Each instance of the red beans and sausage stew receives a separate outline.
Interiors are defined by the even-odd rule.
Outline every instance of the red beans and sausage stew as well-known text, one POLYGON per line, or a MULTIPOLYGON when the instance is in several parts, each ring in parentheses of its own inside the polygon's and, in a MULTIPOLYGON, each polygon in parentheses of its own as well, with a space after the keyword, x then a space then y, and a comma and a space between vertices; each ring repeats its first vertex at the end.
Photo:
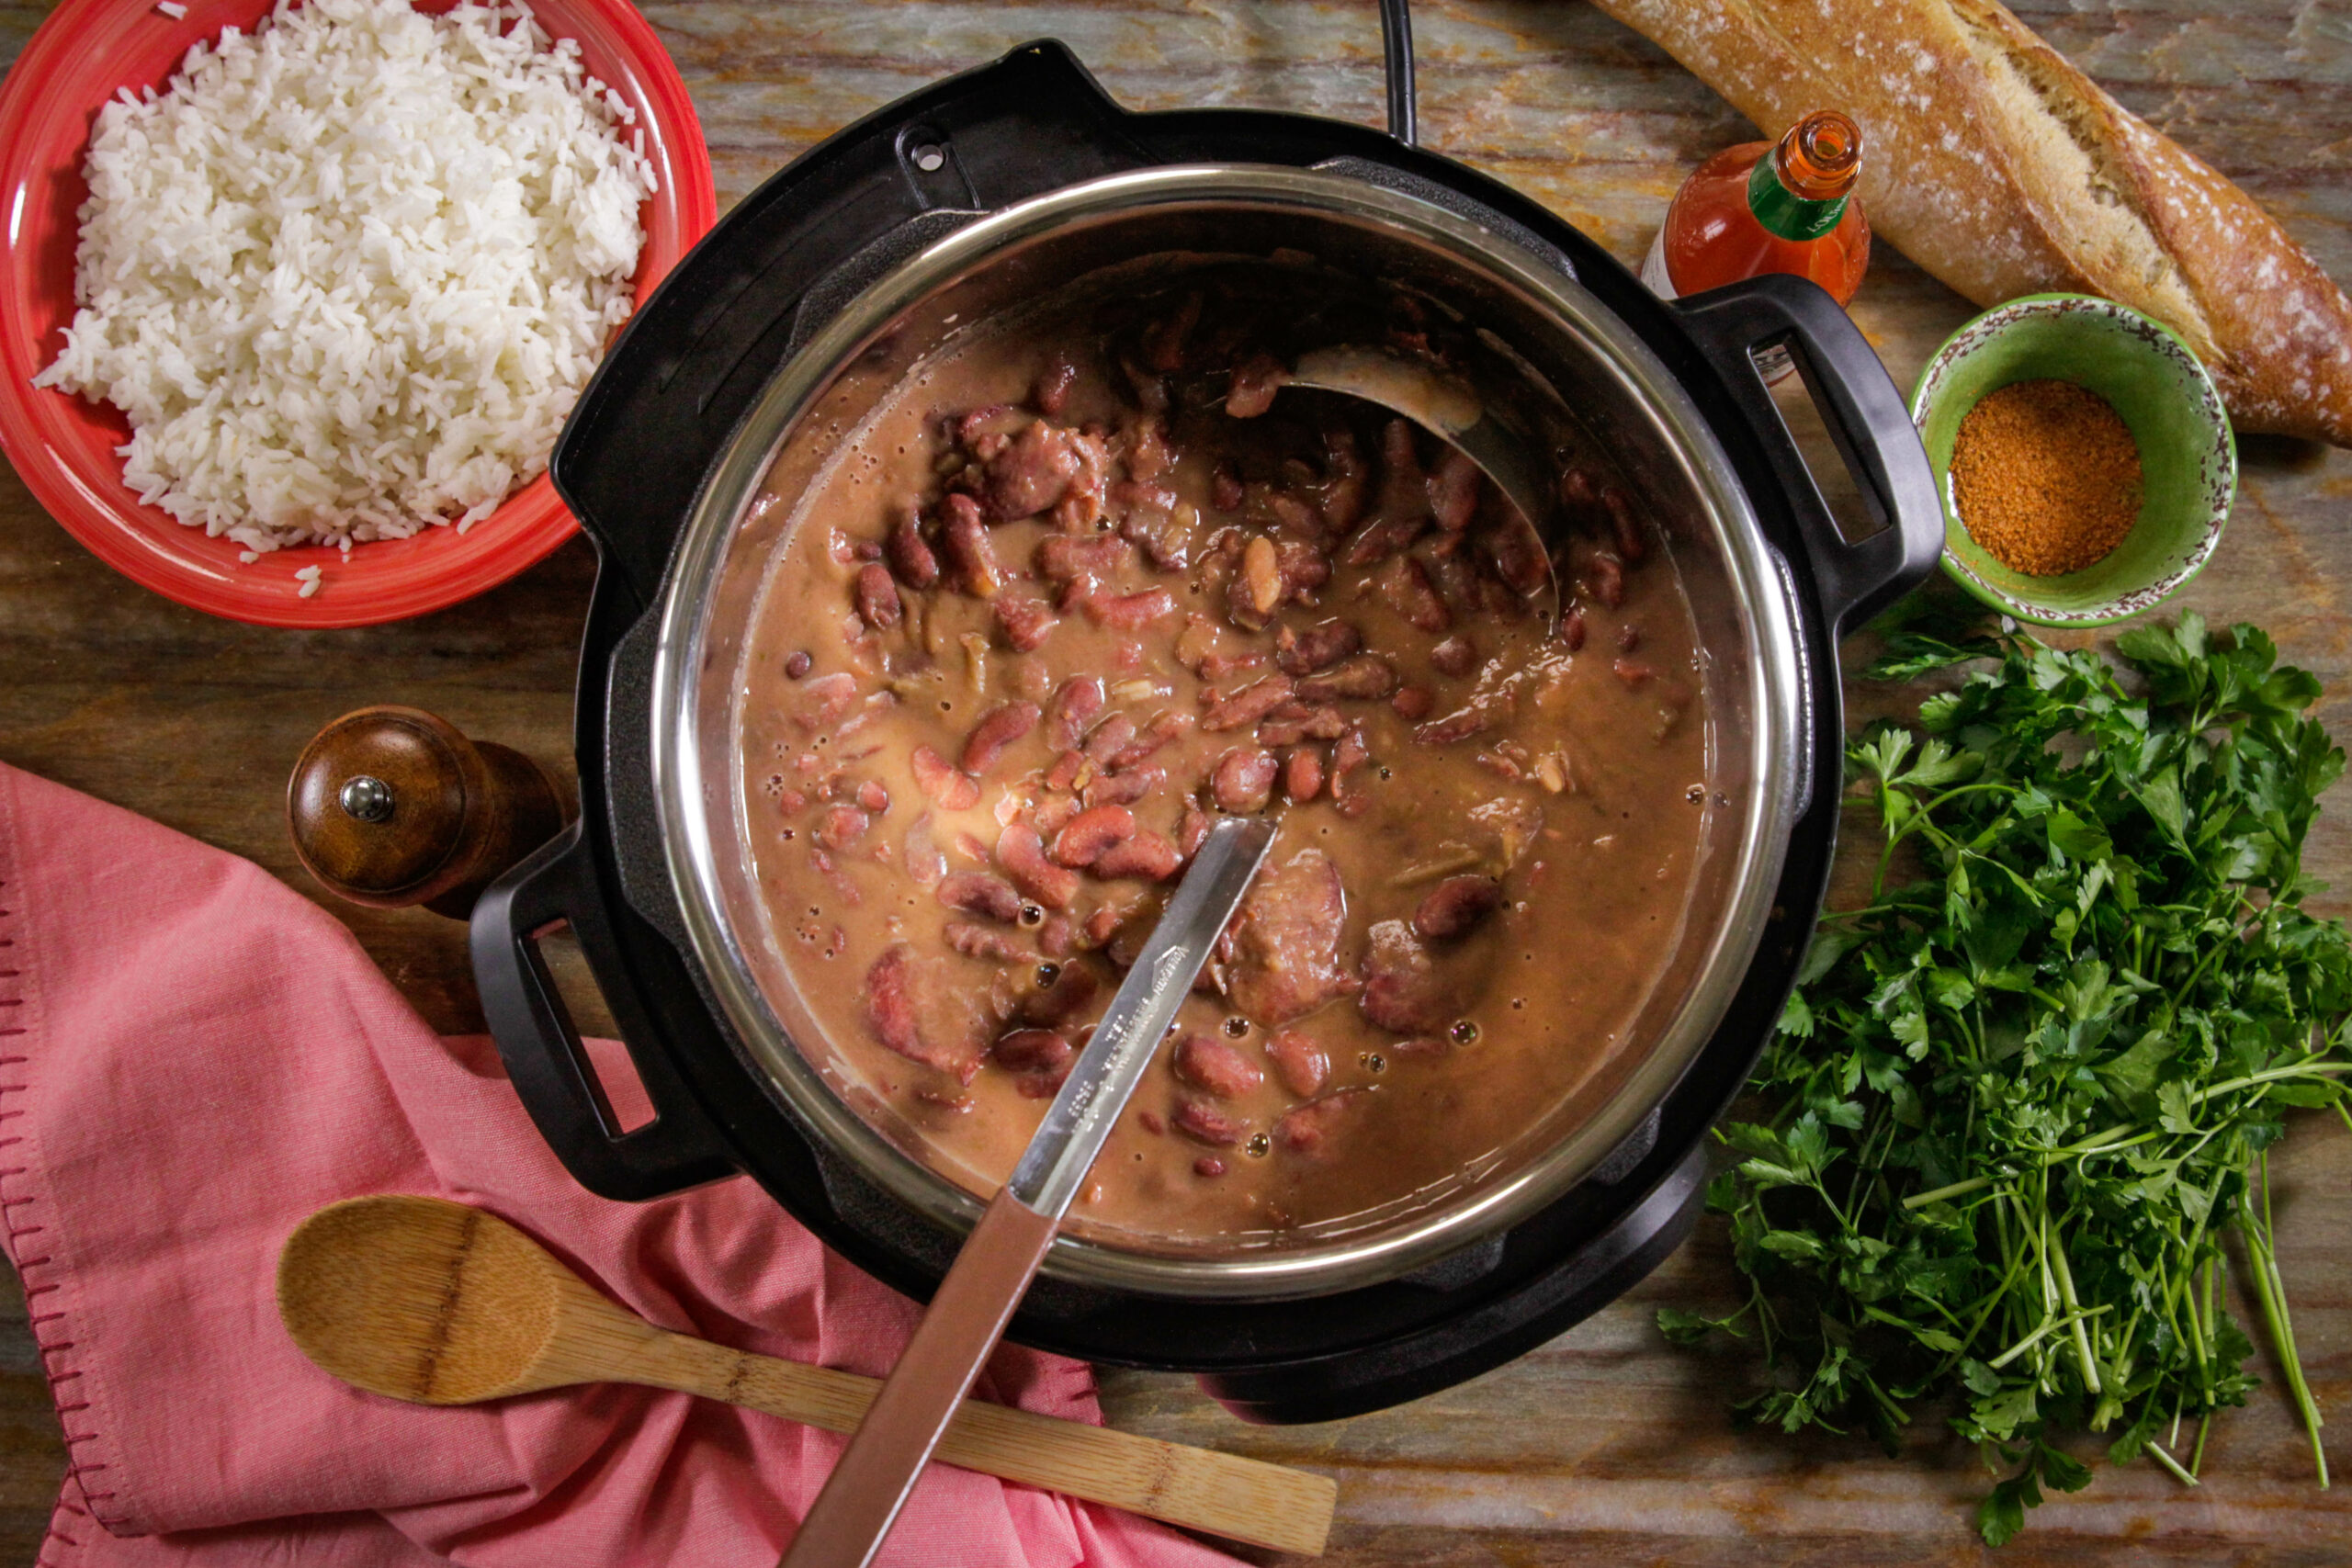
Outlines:
POLYGON ((1368 340, 1442 364, 1456 347, 1441 315, 1407 294, 1332 289, 1306 268, 1233 267, 971 332, 910 373, 803 496, 772 568, 749 653, 739 723, 753 853, 788 975, 843 1067, 927 1145, 926 1157, 983 1196, 1005 1177, 1216 813, 1282 815, 1272 854, 1095 1168, 1072 1219, 1080 1229, 1188 1243, 1325 1229, 1416 1202, 1526 1134, 1622 1047, 1677 938, 1707 804, 1705 704, 1689 608, 1661 542, 1598 464, 1561 459, 1557 614, 1501 500, 1465 458, 1374 407, 1282 382, 1303 344, 1368 340))

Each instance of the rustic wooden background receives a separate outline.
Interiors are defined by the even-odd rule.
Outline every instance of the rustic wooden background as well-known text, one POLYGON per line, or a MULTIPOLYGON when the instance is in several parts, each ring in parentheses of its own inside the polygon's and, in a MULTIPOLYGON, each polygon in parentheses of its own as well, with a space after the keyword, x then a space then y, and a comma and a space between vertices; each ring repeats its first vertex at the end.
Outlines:
MULTIPOLYGON (((1969 1509, 1986 1480, 1970 1451, 1928 1429, 1899 1464, 1851 1441, 1734 1433, 1722 1415, 1742 1363, 1670 1350, 1649 1325, 1656 1305, 1728 1298, 1725 1251, 1710 1230, 1627 1301, 1506 1370, 1403 1409, 1330 1427, 1260 1430, 1238 1426, 1180 1378, 1112 1373, 1104 1386, 1116 1425, 1325 1470, 1342 1485, 1333 1562, 1365 1565, 1976 1562, 1969 1509)), ((301 635, 240 626, 186 611, 113 576, 43 515, 11 473, 0 473, 0 757, 252 857, 302 888, 279 816, 289 762, 317 726, 364 702, 412 702, 554 762, 567 757, 573 649, 593 564, 578 543, 505 589, 430 619, 383 629, 301 635)), ((724 205, 833 129, 896 96, 1040 34, 1063 37, 1130 107, 1255 106, 1379 121, 1379 39, 1371 0, 1065 0, 1023 4, 677 0, 647 7, 701 110, 724 205)), ((1750 128, 1656 48, 1576 0, 1425 0, 1417 9, 1423 140, 1517 185, 1632 261, 1640 255, 1681 172, 1750 128)), ((2352 279, 2352 0, 2038 0, 2020 14, 2136 110, 2247 186, 2340 278, 2352 279)), ((2282 1403, 2268 1388, 2217 1426, 2203 1487, 2188 1491, 2142 1463, 2044 1508, 2002 1562, 2323 1563, 2352 1560, 2352 1486, 2320 1493, 2282 1403)), ((2249 439, 2234 529, 2187 600, 2216 619, 2255 618, 2329 684, 2328 716, 2352 731, 2352 539, 2345 531, 2352 455, 2249 439)), ((2298 1131, 2283 1166, 2282 1258, 2313 1387, 2327 1412, 2352 1413, 2352 1258, 2339 1205, 2352 1189, 2352 1139, 2316 1121, 2298 1131)), ((20 1300, 0 1303, 0 1566, 33 1562, 64 1459, 20 1300)), ((480 1028, 460 927, 418 911, 386 915, 333 904, 428 1019, 447 1032, 480 1028)), ((1901 385, 1969 309, 1883 247, 1854 310, 1901 385)), ((2311 862, 2344 889, 2323 907, 2352 912, 2352 815, 2337 806, 2311 862)), ((0 59, 14 58, 46 7, 0 3, 0 59)), ((2352 1450, 2331 1443, 2338 1473, 2352 1474, 2352 1450)))

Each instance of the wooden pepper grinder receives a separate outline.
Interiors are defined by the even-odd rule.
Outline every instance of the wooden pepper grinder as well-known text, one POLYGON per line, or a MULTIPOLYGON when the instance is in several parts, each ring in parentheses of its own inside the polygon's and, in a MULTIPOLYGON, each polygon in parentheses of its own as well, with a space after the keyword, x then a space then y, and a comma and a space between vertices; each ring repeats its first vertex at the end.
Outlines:
POLYGON ((288 812, 296 853, 305 868, 334 893, 356 903, 388 908, 420 904, 444 916, 466 919, 477 897, 489 884, 560 830, 575 813, 565 793, 539 764, 510 748, 470 739, 436 715, 406 706, 379 705, 356 710, 330 723, 305 747, 288 784, 288 812))

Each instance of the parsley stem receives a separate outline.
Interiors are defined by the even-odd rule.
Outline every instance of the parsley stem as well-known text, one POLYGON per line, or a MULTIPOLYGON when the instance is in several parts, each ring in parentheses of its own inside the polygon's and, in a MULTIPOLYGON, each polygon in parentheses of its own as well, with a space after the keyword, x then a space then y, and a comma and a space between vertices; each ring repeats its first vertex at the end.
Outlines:
POLYGON ((2102 1383, 2085 1325, 2086 1316, 2077 1300, 2072 1273, 2062 1236, 2052 1236, 2050 1253, 2061 1297, 2070 1314, 2071 1334, 2082 1371, 2086 1391, 2094 1395, 2102 1393, 2102 1383))
POLYGON ((2201 1484, 2197 1476, 2185 1469, 2160 1446, 2151 1439, 2144 1445, 2145 1450, 2153 1460, 2185 1485, 2197 1486, 2201 1484))
POLYGON ((1993 1184, 1998 1179, 1990 1175, 1972 1178, 1905 1198, 1902 1201, 1902 1208, 1915 1211, 1928 1204, 1978 1190, 1993 1184))

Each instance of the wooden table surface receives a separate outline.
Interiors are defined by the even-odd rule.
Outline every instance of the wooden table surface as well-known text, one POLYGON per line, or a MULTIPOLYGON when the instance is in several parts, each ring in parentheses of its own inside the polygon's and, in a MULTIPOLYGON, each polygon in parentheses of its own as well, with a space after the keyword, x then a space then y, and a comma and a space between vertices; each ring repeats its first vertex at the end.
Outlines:
MULTIPOLYGON (((1177 1376, 1107 1374, 1104 1398, 1117 1426, 1325 1470, 1342 1488, 1330 1562, 1363 1565, 1974 1562, 1970 1510, 1986 1481, 1973 1453, 1927 1423, 1900 1463, 1855 1440, 1735 1433, 1722 1411, 1745 1363, 1670 1349, 1650 1325, 1657 1304, 1728 1300, 1733 1279, 1712 1226, 1624 1303, 1500 1371, 1407 1407, 1344 1423, 1282 1430, 1240 1427, 1177 1376)), ((375 630, 292 635, 205 618, 118 579, 44 516, 12 473, 0 473, 0 757, 252 858, 315 896, 291 861, 279 807, 291 759, 323 721, 366 702, 411 702, 555 763, 568 756, 573 652, 593 566, 578 542, 501 591, 426 620, 375 630)), ((1129 107, 1255 106, 1378 121, 1380 44, 1371 0, 1134 0, 984 5, 676 0, 647 8, 702 113, 724 206, 833 129, 902 93, 1040 34, 1061 36, 1129 107)), ((1529 192, 1630 260, 1641 254, 1682 171, 1749 128, 1658 50, 1575 0, 1426 0, 1417 9, 1423 140, 1529 192)), ((2040 0, 2020 14, 2124 101, 2261 197, 2338 278, 2352 279, 2352 12, 2348 0, 2040 0)), ((2352 1561, 2352 1485, 2323 1494, 2273 1382, 2217 1425, 2202 1488, 2185 1490, 2143 1462, 2041 1509, 2004 1562, 2352 1561)), ((2324 714, 2352 733, 2351 454, 2247 439, 2234 529, 2186 600, 2215 619, 2256 619, 2329 686, 2324 714)), ((2352 1188, 2352 1138, 2313 1119, 2297 1129, 2283 1165, 2281 1255, 2313 1389, 2328 1414, 2352 1416, 2352 1258, 2340 1204, 2352 1188)), ((33 1562, 64 1460, 34 1348, 14 1293, 0 1310, 0 1568, 33 1562)), ((418 911, 385 914, 331 904, 435 1027, 480 1028, 460 926, 418 911)), ((1969 309, 1883 246, 1854 310, 1901 386, 1969 309)), ((2340 791, 2309 863, 2339 887, 2320 907, 2352 911, 2352 812, 2340 791)), ((0 59, 13 59, 46 7, 0 4, 0 59)), ((2333 1441, 2335 1469, 2352 1475, 2352 1449, 2333 1441)))

